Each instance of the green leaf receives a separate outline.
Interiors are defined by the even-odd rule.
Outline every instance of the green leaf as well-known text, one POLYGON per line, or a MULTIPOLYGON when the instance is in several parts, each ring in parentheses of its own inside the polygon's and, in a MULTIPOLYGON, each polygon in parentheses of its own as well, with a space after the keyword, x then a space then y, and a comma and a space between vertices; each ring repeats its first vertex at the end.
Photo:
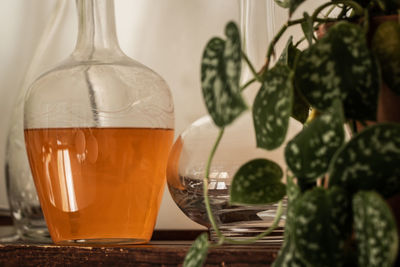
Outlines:
POLYGON ((239 30, 233 22, 227 24, 225 31, 227 38, 226 42, 220 38, 214 38, 210 40, 205 49, 203 54, 201 70, 201 78, 203 95, 207 109, 215 124, 220 127, 224 127, 232 122, 246 109, 246 105, 241 95, 239 83, 241 68, 241 50, 239 30))
POLYGON ((235 175, 232 182, 230 190, 230 201, 234 204, 257 205, 270 204, 278 201, 284 197, 286 193, 286 187, 281 181, 283 175, 281 167, 274 162, 264 159, 256 159, 251 161, 250 161, 242 166, 235 175))
POLYGON ((345 146, 340 149, 332 160, 330 168, 330 185, 336 185, 344 188, 351 194, 361 190, 375 190, 387 197, 400 192, 400 130, 400 124, 379 124, 368 127, 348 142, 345 146))
POLYGON ((297 88, 295 88, 294 91, 294 97, 292 111, 292 117, 298 121, 303 124, 306 122, 309 115, 310 109, 310 105, 306 102, 304 98, 297 88))
POLYGON ((312 181, 316 179, 327 171, 329 166, 330 161, 333 155, 344 142, 344 136, 343 125, 344 121, 340 101, 335 101, 333 107, 327 112, 318 117, 313 121, 288 143, 285 149, 285 157, 288 167, 298 178, 303 180, 312 181))
POLYGON ((304 0, 289 0, 289 16, 291 16, 300 5, 304 2, 306 1, 304 0))
POLYGON ((383 267, 388 267, 393 266, 397 256, 398 248, 398 236, 396 222, 392 214, 390 209, 386 203, 377 193, 361 191, 354 196, 353 201, 354 223, 354 230, 358 248, 358 262, 359 266, 368 267, 376 266, 383 267))
POLYGON ((304 261, 304 260, 301 256, 296 249, 295 245, 291 238, 285 238, 284 243, 281 248, 279 252, 277 257, 272 265, 272 267, 304 267, 308 266, 304 261))
POLYGON ((264 82, 255 99, 253 107, 253 118, 256 136, 257 146, 258 147, 270 150, 277 148, 284 142, 287 132, 292 108, 293 94, 293 88, 291 80, 291 73, 288 67, 280 61, 276 65, 265 74, 264 82))
MULTIPOLYGON (((308 117, 310 106, 305 100, 299 91, 295 87, 293 97, 293 102, 291 116, 298 121, 303 124, 305 123, 308 117)), ((283 63, 285 63, 292 71, 294 68, 295 62, 297 58, 301 52, 299 49, 294 46, 292 40, 294 38, 290 37, 279 59, 283 63)))
POLYGON ((300 196, 301 192, 301 191, 298 185, 294 182, 294 178, 292 176, 288 175, 287 176, 287 184, 286 182, 288 200, 289 204, 294 201, 300 196))
POLYGON ((295 76, 296 88, 298 88, 311 105, 322 111, 326 111, 337 97, 343 100, 345 113, 346 117, 361 120, 375 120, 376 116, 378 92, 379 88, 379 70, 368 49, 364 31, 360 26, 346 22, 339 22, 330 28, 327 34, 312 46, 300 54, 297 64, 295 76))
POLYGON ((289 8, 289 0, 274 0, 276 4, 283 8, 289 8))
POLYGON ((294 266, 303 267, 307 266, 302 258, 298 252, 294 242, 293 237, 295 229, 295 215, 294 211, 297 203, 297 199, 301 196, 300 188, 293 182, 293 176, 287 175, 287 188, 288 204, 287 209, 285 229, 284 236, 284 242, 279 252, 277 257, 272 266, 275 267, 283 267, 294 266))
POLYGON ((185 257, 183 265, 185 267, 199 267, 203 266, 203 264, 207 256, 209 246, 208 237, 208 233, 204 233, 197 237, 197 238, 192 245, 185 257))
POLYGON ((389 21, 381 24, 377 29, 373 37, 372 44, 372 48, 378 59, 379 60, 382 71, 383 80, 385 81, 389 88, 398 94, 400 94, 400 32, 400 26, 397 22, 393 21, 389 21))
POLYGON ((346 199, 345 193, 339 189, 330 190, 328 191, 322 188, 315 188, 305 193, 298 201, 295 211, 295 223, 294 240, 300 256, 312 266, 341 266, 343 262, 344 241, 347 233, 342 231, 343 228, 348 229, 349 221, 346 215, 350 204, 346 199))
POLYGON ((313 36, 314 32, 313 21, 312 16, 311 18, 307 12, 304 12, 304 21, 301 25, 303 31, 307 41, 308 41, 309 45, 312 45, 313 36))
POLYGON ((293 44, 293 37, 291 36, 288 40, 284 49, 279 59, 280 62, 283 63, 291 69, 295 68, 294 67, 294 63, 296 58, 300 53, 300 50, 296 48, 293 44))

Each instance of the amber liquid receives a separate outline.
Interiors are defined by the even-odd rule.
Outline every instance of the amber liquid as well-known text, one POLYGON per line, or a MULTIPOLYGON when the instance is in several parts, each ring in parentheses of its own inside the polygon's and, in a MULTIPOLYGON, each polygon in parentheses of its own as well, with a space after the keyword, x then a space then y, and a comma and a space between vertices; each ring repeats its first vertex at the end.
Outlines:
POLYGON ((133 128, 53 128, 51 129, 31 129, 25 130, 25 140, 31 168, 41 204, 52 239, 56 243, 82 242, 87 243, 145 243, 150 239, 155 223, 165 183, 167 159, 173 139, 173 130, 167 129, 133 128))

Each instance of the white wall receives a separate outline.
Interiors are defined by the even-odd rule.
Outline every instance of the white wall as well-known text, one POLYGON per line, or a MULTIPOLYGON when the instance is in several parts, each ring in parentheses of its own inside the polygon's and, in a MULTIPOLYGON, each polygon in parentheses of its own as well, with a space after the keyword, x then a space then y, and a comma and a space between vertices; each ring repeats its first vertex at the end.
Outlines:
MULTIPOLYGON (((150 67, 164 77, 173 92, 176 116, 176 132, 179 133, 192 122, 206 113, 202 100, 199 78, 200 57, 205 44, 213 35, 222 35, 224 26, 227 20, 239 20, 239 0, 211 0, 116 0, 117 31, 122 49, 131 57, 150 67)), ((4 181, 4 151, 9 119, 15 98, 23 81, 27 68, 45 25, 54 7, 56 0, 0 0, 0 7, 0 164, 0 208, 7 206, 4 181)), ((68 2, 68 10, 65 21, 60 25, 59 31, 46 54, 38 73, 48 68, 69 54, 74 45, 76 33, 75 0, 58 0, 68 2)), ((174 204, 166 190, 156 228, 170 229, 197 228, 200 227, 185 217, 174 204)), ((277 16, 277 27, 286 20, 286 11, 278 11, 277 16)))

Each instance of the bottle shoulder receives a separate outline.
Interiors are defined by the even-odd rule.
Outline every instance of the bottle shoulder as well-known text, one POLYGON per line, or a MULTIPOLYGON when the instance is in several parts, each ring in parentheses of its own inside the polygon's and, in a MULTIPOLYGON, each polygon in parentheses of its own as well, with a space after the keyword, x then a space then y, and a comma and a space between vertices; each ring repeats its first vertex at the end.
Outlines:
POLYGON ((40 76, 30 87, 25 98, 25 126, 29 128, 43 127, 43 125, 68 125, 76 121, 81 121, 84 126, 124 126, 129 125, 150 126, 173 128, 173 98, 168 86, 162 78, 152 70, 133 60, 114 60, 110 62, 77 62, 71 59, 67 59, 62 64, 40 76), (139 121, 139 117, 148 119, 139 121), (69 118, 66 124, 65 116, 69 118), (153 121, 158 118, 156 122, 153 121))

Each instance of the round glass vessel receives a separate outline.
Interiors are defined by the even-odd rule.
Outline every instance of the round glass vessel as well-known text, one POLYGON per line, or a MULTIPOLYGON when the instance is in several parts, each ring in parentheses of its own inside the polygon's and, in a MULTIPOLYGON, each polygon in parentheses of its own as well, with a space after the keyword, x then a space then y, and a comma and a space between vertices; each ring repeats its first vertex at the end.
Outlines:
POLYGON ((141 64, 129 58, 120 50, 116 36, 115 29, 113 0, 77 0, 79 20, 79 30, 76 48, 70 57, 55 68, 39 77, 32 85, 26 94, 24 113, 24 134, 29 161, 42 209, 53 241, 60 244, 81 243, 111 243, 115 244, 134 243, 144 243, 150 240, 155 223, 165 182, 165 172, 169 150, 173 140, 174 118, 172 96, 166 83, 160 76, 141 64))
MULTIPOLYGON (((257 149, 251 113, 247 112, 236 120, 233 124, 225 128, 224 135, 217 150, 211 165, 208 188, 211 207, 221 232, 230 237, 239 239, 257 235, 270 227, 275 217, 277 205, 253 206, 234 206, 229 204, 229 188, 234 175, 241 165, 255 158, 265 158, 275 161, 285 170, 284 151, 285 144, 273 151, 266 151, 262 149, 257 149)), ((167 175, 168 187, 173 199, 179 207, 189 218, 211 230, 211 238, 216 238, 209 222, 204 204, 203 189, 203 180, 208 157, 218 134, 218 129, 214 124, 209 116, 205 116, 195 122, 181 134, 172 148, 168 164, 167 175)), ((301 130, 303 125, 291 118, 288 134, 285 143, 301 130)), ((283 240, 282 229, 277 229, 272 235, 264 237, 260 242, 279 242, 283 240)), ((284 218, 279 225, 284 226, 284 218)))

